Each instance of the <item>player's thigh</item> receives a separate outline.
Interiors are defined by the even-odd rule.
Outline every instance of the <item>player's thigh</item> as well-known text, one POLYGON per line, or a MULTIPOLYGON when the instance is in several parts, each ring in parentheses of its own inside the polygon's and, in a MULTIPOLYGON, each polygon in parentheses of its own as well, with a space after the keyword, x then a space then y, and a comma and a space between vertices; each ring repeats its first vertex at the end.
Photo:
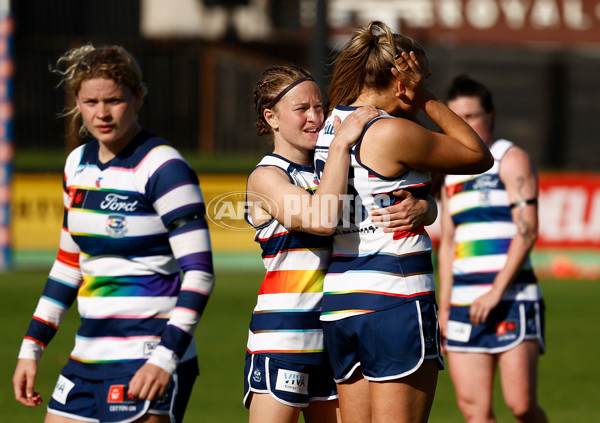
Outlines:
POLYGON ((499 359, 500 379, 504 397, 507 404, 512 404, 524 401, 535 401, 537 394, 537 375, 539 352, 540 348, 537 340, 526 340, 510 350, 504 352, 499 355, 499 359))
POLYGON ((371 421, 370 388, 370 382, 364 378, 359 366, 348 380, 342 383, 338 384, 338 394, 341 418, 344 423, 361 423, 371 421))
POLYGON ((135 421, 134 423, 171 423, 170 418, 168 415, 161 415, 147 414, 136 420, 135 421))
POLYGON ((424 422, 428 420, 436 389, 439 365, 436 359, 430 359, 424 361, 417 371, 405 377, 384 382, 370 382, 369 386, 370 390, 372 414, 372 421, 377 423, 390 422, 405 423, 424 422))
POLYGON ((293 407, 282 403, 274 398, 269 394, 251 393, 249 412, 249 423, 297 423, 300 415, 301 408, 297 407, 293 407))
POLYGON ((81 423, 81 421, 68 418, 54 414, 50 413, 47 413, 45 418, 44 423, 81 423))
POLYGON ((326 401, 313 401, 306 407, 302 411, 303 416, 306 423, 340 423, 341 419, 338 400, 328 400, 326 401))
POLYGON ((448 361, 448 365, 452 381, 454 385, 456 394, 459 401, 475 402, 491 406, 495 369, 497 365, 497 360, 495 356, 491 354, 482 353, 460 352, 447 352, 448 361))

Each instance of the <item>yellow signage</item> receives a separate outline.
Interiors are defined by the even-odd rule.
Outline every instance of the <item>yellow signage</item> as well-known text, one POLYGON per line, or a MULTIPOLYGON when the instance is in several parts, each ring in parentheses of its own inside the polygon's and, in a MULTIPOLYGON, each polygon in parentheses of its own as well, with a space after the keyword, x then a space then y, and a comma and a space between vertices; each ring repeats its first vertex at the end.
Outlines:
MULTIPOLYGON (((12 215, 11 225, 12 247, 17 250, 57 250, 63 218, 62 174, 28 174, 18 173, 13 176, 11 211, 12 215)), ((253 241, 254 231, 244 220, 246 175, 199 175, 200 183, 207 208, 207 215, 213 250, 217 252, 255 252, 260 255, 260 247, 253 241)))

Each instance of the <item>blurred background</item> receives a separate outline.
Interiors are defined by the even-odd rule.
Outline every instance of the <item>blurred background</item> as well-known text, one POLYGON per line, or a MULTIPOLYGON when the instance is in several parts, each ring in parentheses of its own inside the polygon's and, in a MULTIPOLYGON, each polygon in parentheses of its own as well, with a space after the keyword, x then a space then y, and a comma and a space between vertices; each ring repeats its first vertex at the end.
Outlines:
POLYGON ((262 69, 274 63, 292 62, 310 69, 326 89, 332 55, 346 43, 351 28, 378 19, 423 43, 432 61, 431 87, 441 96, 452 77, 465 71, 489 85, 495 95, 498 111, 497 133, 521 143, 543 169, 600 169, 600 119, 600 2, 596 0, 232 0, 12 0, 11 4, 14 26, 14 140, 18 151, 37 149, 71 149, 80 141, 65 136, 64 121, 55 117, 65 103, 62 90, 52 88, 58 80, 47 69, 67 49, 87 42, 124 45, 138 58, 149 87, 149 96, 140 118, 148 128, 166 137, 182 149, 205 155, 237 154, 259 155, 268 149, 267 143, 256 136, 250 91, 262 69))
MULTIPOLYGON (((354 27, 378 19, 419 41, 429 53, 432 71, 430 86, 443 99, 447 85, 457 74, 466 73, 488 85, 494 94, 497 110, 496 135, 513 140, 530 152, 541 172, 540 240, 534 257, 541 271, 586 277, 600 276, 597 252, 600 247, 600 126, 600 0, 151 0, 0 0, 3 16, 2 83, 0 115, 5 128, 0 137, 0 148, 6 164, 5 185, 12 195, 4 195, 3 231, 0 240, 6 247, 2 263, 37 261, 42 253, 55 250, 63 205, 58 190, 65 154, 83 141, 67 131, 67 122, 57 116, 69 101, 49 68, 65 50, 86 43, 123 45, 138 58, 150 90, 139 118, 146 128, 164 137, 181 150, 199 174, 207 202, 223 193, 243 191, 246 174, 271 146, 267 139, 256 136, 251 91, 263 69, 284 62, 303 66, 313 73, 326 96, 332 61, 354 27)), ((216 252, 256 252, 249 229, 239 214, 232 216, 240 231, 214 227, 213 240, 216 252)), ((438 230, 435 224, 429 231, 435 240, 438 230)))
MULTIPOLYGON (((286 62, 310 69, 326 96, 332 61, 354 27, 376 19, 419 41, 429 54, 432 71, 430 87, 442 99, 452 78, 465 72, 492 88, 497 110, 496 135, 516 142, 530 152, 540 171, 540 235, 532 256, 548 308, 547 355, 540 360, 539 399, 553 422, 597 422, 600 368, 592 365, 600 348, 600 338, 592 336, 598 325, 597 301, 600 289, 600 0, 0 0, 0 318, 5 329, 0 358, 7 366, 0 367, 0 419, 4 422, 38 422, 43 420, 44 408, 30 410, 15 403, 9 382, 19 346, 57 249, 62 217, 62 169, 67 153, 83 141, 68 132, 67 122, 58 116, 69 101, 49 69, 66 50, 91 41, 94 45, 120 44, 139 60, 150 90, 140 114, 140 123, 178 148, 198 173, 210 220, 217 284, 197 332, 201 371, 185 421, 247 422, 247 413, 241 404, 243 360, 249 320, 264 271, 253 232, 243 220, 245 180, 249 172, 271 145, 256 135, 251 91, 265 67, 286 62)), ((42 361, 37 388, 48 399, 73 342, 78 313, 70 312, 42 361)), ((462 422, 447 373, 442 371, 430 422, 462 422)), ((499 407, 497 421, 511 421, 508 411, 499 407)), ((437 224, 427 229, 435 242, 439 229, 437 224)), ((499 388, 494 401, 502 404, 499 388)))

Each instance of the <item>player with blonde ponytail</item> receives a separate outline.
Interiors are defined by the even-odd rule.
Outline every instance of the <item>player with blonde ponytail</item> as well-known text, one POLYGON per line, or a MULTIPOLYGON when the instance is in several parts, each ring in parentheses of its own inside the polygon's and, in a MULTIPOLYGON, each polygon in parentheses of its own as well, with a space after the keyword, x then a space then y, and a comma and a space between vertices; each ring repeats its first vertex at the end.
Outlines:
POLYGON ((328 159, 331 140, 330 128, 334 119, 343 120, 359 106, 373 106, 383 111, 382 115, 368 124, 358 143, 352 147, 347 191, 355 196, 351 215, 336 228, 331 262, 325 279, 321 318, 323 325, 325 343, 338 387, 341 415, 344 423, 385 422, 427 422, 435 391, 438 370, 444 367, 440 348, 430 240, 423 226, 408 231, 392 233, 376 225, 383 217, 382 208, 403 200, 393 194, 395 190, 404 189, 421 198, 427 197, 431 184, 430 172, 460 173, 481 172, 491 167, 493 160, 486 146, 473 130, 428 90, 426 80, 429 74, 429 64, 425 51, 412 39, 395 33, 382 22, 375 21, 357 30, 335 61, 329 97, 333 110, 319 136, 315 153, 315 168, 319 176, 328 159), (418 111, 423 111, 442 129, 443 133, 431 132, 415 121, 418 111))

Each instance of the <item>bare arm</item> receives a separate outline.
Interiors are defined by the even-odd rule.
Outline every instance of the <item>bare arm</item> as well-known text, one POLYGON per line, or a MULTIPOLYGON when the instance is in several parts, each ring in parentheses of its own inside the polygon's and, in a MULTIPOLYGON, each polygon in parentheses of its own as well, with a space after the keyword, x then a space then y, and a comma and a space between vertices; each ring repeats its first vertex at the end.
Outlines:
POLYGON ((450 306, 451 292, 453 284, 453 274, 452 265, 455 254, 455 245, 454 238, 455 228, 449 210, 448 197, 443 186, 440 191, 442 208, 441 217, 441 234, 438 252, 439 295, 439 310, 438 315, 440 323, 440 328, 443 339, 446 335, 446 329, 449 316, 450 306))
POLYGON ((538 194, 538 180, 536 170, 528 154, 519 147, 512 147, 503 158, 500 167, 500 178, 504 184, 511 204, 516 204, 511 211, 513 221, 517 227, 517 232, 510 244, 505 265, 495 278, 491 291, 481 296, 471 305, 470 316, 473 324, 485 322, 490 312, 500 301, 504 292, 520 271, 525 260, 536 242, 538 233, 538 210, 537 203, 529 200, 537 200, 538 194))
POLYGON ((293 229, 323 235, 332 234, 342 214, 342 194, 346 193, 348 169, 350 162, 349 148, 357 141, 367 123, 381 113, 373 107, 361 107, 351 114, 340 124, 338 119, 334 123, 335 137, 329 149, 329 154, 318 189, 312 195, 302 188, 290 183, 289 179, 285 173, 276 167, 264 167, 256 169, 250 176, 248 182, 248 198, 250 202, 262 204, 262 210, 275 218, 284 225, 293 229))
POLYGON ((367 165, 370 160, 374 167, 386 176, 395 176, 405 171, 407 167, 427 171, 454 174, 482 173, 493 166, 493 157, 484 143, 470 126, 427 89, 424 72, 412 51, 409 57, 405 52, 398 60, 399 65, 410 66, 412 79, 408 79, 394 67, 391 72, 399 79, 404 80, 396 94, 405 103, 421 109, 439 126, 444 133, 431 132, 417 123, 407 119, 382 119, 374 124, 365 138, 364 145, 378 143, 368 148, 363 147, 361 152, 367 165))

